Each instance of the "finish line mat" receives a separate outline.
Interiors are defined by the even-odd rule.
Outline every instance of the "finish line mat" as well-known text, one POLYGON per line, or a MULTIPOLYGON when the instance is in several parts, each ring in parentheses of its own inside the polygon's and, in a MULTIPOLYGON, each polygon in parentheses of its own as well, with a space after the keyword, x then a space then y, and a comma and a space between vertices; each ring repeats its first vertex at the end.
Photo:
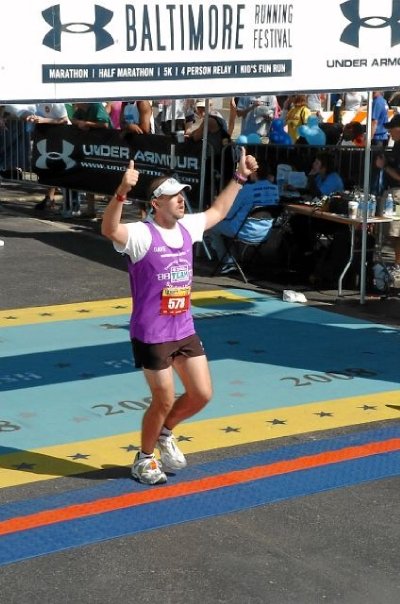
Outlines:
POLYGON ((393 425, 377 430, 371 430, 334 438, 288 446, 205 464, 194 465, 171 477, 166 485, 147 487, 127 478, 101 482, 93 486, 38 498, 14 502, 0 506, 0 565, 115 538, 123 537, 176 524, 239 511, 292 498, 399 475, 400 449, 400 426, 393 425))
MULTIPOLYGON (((183 451, 189 453, 291 435, 400 417, 400 395, 398 373, 399 330, 296 304, 289 304, 257 292, 239 290, 198 292, 192 296, 197 330, 206 348, 214 383, 214 395, 210 404, 192 420, 179 426, 176 436, 183 451)), ((138 447, 141 418, 149 403, 149 394, 142 372, 133 369, 128 329, 130 300, 125 299, 47 307, 0 311, 0 485, 6 487, 57 477, 85 473, 106 467, 129 465, 138 447)))

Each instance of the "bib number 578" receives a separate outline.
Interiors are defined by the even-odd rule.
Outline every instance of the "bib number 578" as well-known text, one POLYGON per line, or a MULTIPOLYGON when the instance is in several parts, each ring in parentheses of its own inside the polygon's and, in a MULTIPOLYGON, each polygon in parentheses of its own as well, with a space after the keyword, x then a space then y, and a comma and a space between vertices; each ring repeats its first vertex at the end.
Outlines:
POLYGON ((181 297, 183 298, 170 298, 168 301, 168 308, 171 310, 185 309, 185 298, 181 297))

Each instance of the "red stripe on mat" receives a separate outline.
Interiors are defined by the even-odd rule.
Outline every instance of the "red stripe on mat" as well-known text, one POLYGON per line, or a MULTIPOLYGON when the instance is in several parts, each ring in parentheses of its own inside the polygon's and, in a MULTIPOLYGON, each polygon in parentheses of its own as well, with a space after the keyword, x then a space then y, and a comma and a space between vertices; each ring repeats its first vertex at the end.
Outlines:
POLYGON ((278 475, 285 474, 383 453, 400 450, 400 438, 396 438, 385 441, 365 444, 298 458, 226 473, 174 485, 155 486, 142 492, 136 492, 90 502, 13 518, 0 522, 0 535, 4 535, 45 526, 57 523, 100 514, 126 508, 184 496, 236 485, 278 475))

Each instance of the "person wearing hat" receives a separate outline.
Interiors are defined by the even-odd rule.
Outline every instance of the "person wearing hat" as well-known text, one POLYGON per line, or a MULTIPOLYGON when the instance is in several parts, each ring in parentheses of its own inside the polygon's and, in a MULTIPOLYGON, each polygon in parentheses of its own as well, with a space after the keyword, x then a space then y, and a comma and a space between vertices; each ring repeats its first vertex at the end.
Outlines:
POLYGON ((135 366, 142 368, 151 392, 151 402, 143 417, 140 450, 136 456, 131 470, 133 478, 144 484, 159 484, 167 481, 166 471, 177 471, 186 466, 186 459, 178 447, 172 433, 177 424, 199 412, 211 398, 212 387, 208 364, 203 346, 195 331, 190 306, 190 299, 193 267, 192 262, 192 245, 202 240, 204 231, 211 228, 225 217, 243 185, 258 166, 256 159, 242 151, 237 171, 209 208, 203 212, 185 215, 185 198, 182 192, 190 187, 168 176, 161 176, 150 182, 149 193, 152 215, 148 220, 124 224, 121 220, 125 199, 140 177, 131 160, 115 193, 105 210, 102 223, 102 234, 113 242, 116 250, 127 256, 130 281, 134 307, 131 317, 130 330, 135 366), (184 393, 175 400, 173 369, 183 383, 184 393), (159 449, 160 461, 155 458, 154 449, 159 449))
MULTIPOLYGON (((208 144, 214 149, 214 159, 217 164, 220 160, 221 150, 224 144, 230 143, 230 137, 227 130, 227 125, 226 121, 223 117, 217 110, 213 109, 213 104, 211 100, 209 100, 209 106, 208 125, 207 138, 208 144)), ((197 117, 199 118, 198 124, 196 124, 187 137, 195 141, 202 141, 204 134, 204 126, 206 110, 206 99, 197 99, 195 105, 197 117)))
MULTIPOLYGON (((384 123, 384 126, 389 133, 391 138, 394 142, 390 152, 382 153, 376 158, 375 163, 376 167, 383 171, 386 188, 383 194, 385 196, 390 192, 393 196, 397 208, 400 208, 400 114, 395 114, 389 122, 384 123)), ((389 224, 388 234, 392 243, 395 255, 395 262, 392 268, 392 273, 393 277, 400 277, 400 221, 394 221, 389 224)))

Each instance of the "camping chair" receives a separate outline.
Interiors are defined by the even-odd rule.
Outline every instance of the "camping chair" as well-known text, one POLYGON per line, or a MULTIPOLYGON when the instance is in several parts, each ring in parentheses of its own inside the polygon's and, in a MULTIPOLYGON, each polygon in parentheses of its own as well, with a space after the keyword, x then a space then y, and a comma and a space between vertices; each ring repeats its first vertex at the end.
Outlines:
POLYGON ((244 282, 249 282, 242 266, 251 264, 255 261, 259 250, 262 245, 267 239, 273 224, 274 220, 267 206, 263 205, 261 206, 253 206, 243 220, 236 232, 234 236, 231 237, 221 234, 225 247, 225 253, 219 261, 214 271, 214 275, 222 266, 228 257, 240 274, 244 282))

